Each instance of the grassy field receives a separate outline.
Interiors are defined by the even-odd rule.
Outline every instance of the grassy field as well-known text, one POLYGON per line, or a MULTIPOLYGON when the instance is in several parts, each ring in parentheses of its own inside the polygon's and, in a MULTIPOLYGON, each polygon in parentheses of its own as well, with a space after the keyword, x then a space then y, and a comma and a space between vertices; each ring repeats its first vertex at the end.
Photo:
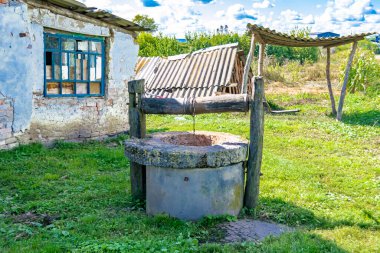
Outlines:
MULTIPOLYGON (((46 148, 38 144, 23 146, 11 151, 0 152, 0 252, 207 252, 380 252, 380 98, 348 94, 343 123, 337 122, 328 114, 328 98, 326 94, 301 93, 290 95, 266 94, 273 105, 289 108, 300 108, 301 112, 295 115, 265 115, 264 157, 263 161, 260 202, 256 212, 243 211, 242 215, 289 225, 296 227, 297 232, 285 234, 278 238, 269 238, 259 244, 247 243, 232 245, 223 245, 213 242, 221 233, 215 230, 215 225, 232 217, 206 218, 199 222, 184 222, 164 216, 148 217, 144 214, 143 203, 135 203, 130 199, 129 163, 123 154, 122 137, 104 142, 91 142, 83 144, 57 143, 53 148, 46 148)), ((248 114, 217 114, 196 116, 196 129, 235 133, 248 138, 248 114)), ((148 116, 149 131, 192 130, 192 117, 148 116)))

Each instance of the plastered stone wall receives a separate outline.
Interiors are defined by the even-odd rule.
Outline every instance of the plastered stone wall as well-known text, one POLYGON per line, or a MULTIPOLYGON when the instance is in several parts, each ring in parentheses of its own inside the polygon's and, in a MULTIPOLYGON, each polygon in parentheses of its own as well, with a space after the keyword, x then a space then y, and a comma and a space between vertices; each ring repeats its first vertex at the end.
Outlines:
POLYGON ((94 20, 86 20, 81 16, 76 17, 70 12, 64 9, 44 8, 29 5, 19 2, 8 6, 0 6, 0 30, 6 39, 0 41, 0 56, 6 56, 6 64, 0 64, 0 91, 14 100, 14 112, 13 129, 18 141, 24 143, 35 141, 49 143, 55 140, 82 140, 105 137, 129 130, 128 119, 128 97, 127 82, 134 77, 134 67, 137 60, 138 46, 134 40, 134 34, 126 32, 94 20), (84 34, 90 36, 104 36, 106 40, 106 89, 104 97, 71 98, 47 98, 43 96, 44 78, 44 64, 43 59, 44 51, 43 34, 46 29, 84 34))

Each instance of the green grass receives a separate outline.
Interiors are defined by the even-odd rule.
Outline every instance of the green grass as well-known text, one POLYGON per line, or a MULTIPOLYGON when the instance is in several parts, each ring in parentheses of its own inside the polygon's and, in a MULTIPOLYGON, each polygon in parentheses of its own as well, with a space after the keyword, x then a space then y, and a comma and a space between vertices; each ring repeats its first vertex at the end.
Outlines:
MULTIPOLYGON (((144 214, 143 203, 132 202, 130 195, 129 163, 123 154, 122 137, 105 142, 93 142, 78 144, 60 142, 50 149, 38 144, 23 146, 11 151, 0 152, 0 252, 212 252, 380 252, 380 116, 380 97, 365 97, 361 95, 348 95, 343 123, 335 121, 328 113, 328 95, 299 94, 295 96, 267 94, 267 98, 274 104, 287 108, 300 108, 301 112, 295 115, 265 115, 264 153, 259 207, 252 216, 296 227, 298 232, 285 234, 278 238, 269 238, 260 244, 246 243, 235 245, 222 245, 215 243, 202 243, 218 236, 214 225, 229 218, 207 218, 199 222, 184 222, 164 216, 149 217, 144 214), (40 215, 49 215, 53 221, 48 224, 39 216, 34 220, 23 220, 19 217, 28 212, 40 215)), ((249 118, 247 114, 213 114, 196 116, 196 129, 233 133, 248 138, 249 118)), ((147 124, 149 131, 192 130, 192 117, 160 116, 149 115, 147 124)))

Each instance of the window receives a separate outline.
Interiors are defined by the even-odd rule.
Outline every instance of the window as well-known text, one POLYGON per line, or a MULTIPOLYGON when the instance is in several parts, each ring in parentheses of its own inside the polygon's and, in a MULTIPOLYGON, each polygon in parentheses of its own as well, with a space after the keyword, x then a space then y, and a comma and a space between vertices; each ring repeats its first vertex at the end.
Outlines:
POLYGON ((44 33, 45 53, 45 81, 44 92, 45 96, 50 97, 83 96, 104 96, 105 80, 104 76, 105 70, 105 54, 104 39, 70 35, 44 33))

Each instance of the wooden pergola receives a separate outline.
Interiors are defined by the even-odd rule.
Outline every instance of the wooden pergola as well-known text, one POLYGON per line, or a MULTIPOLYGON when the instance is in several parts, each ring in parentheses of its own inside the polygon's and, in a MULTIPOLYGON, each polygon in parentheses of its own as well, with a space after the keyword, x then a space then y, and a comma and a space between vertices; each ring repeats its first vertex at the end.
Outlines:
POLYGON ((272 30, 256 25, 248 24, 248 30, 252 35, 250 49, 244 71, 242 93, 246 93, 247 89, 248 72, 253 60, 253 55, 255 47, 255 43, 259 42, 258 76, 262 76, 263 72, 263 64, 265 48, 266 44, 291 47, 321 47, 325 48, 327 52, 326 75, 328 89, 331 102, 332 111, 333 115, 336 115, 336 119, 340 121, 342 119, 343 107, 349 75, 354 57, 357 47, 358 41, 362 40, 367 36, 375 33, 365 33, 347 36, 327 38, 319 38, 315 39, 311 38, 300 38, 272 30), (336 110, 335 100, 331 85, 330 70, 330 64, 331 48, 350 43, 353 43, 351 51, 346 68, 338 106, 338 110, 336 110))

